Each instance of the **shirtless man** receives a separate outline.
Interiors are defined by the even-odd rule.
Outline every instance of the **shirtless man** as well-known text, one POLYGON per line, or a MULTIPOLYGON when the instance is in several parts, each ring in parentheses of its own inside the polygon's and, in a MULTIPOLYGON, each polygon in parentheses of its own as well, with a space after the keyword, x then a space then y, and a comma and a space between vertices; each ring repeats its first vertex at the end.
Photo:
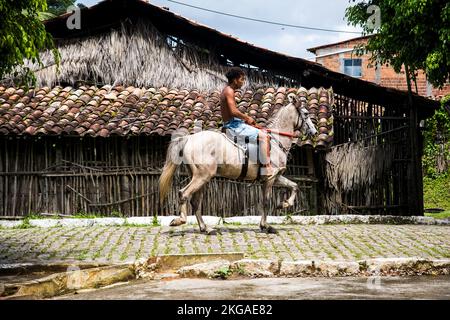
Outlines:
POLYGON ((241 88, 245 81, 245 74, 241 68, 233 67, 227 72, 226 76, 228 80, 228 85, 223 90, 220 96, 220 101, 222 117, 224 122, 224 128, 231 130, 236 134, 240 136, 247 136, 252 140, 260 139, 259 140, 260 149, 266 152, 260 152, 260 160, 262 164, 261 176, 268 179, 273 179, 275 171, 270 164, 269 145, 269 141, 267 136, 264 132, 252 126, 257 123, 254 119, 238 110, 235 101, 235 90, 241 88))

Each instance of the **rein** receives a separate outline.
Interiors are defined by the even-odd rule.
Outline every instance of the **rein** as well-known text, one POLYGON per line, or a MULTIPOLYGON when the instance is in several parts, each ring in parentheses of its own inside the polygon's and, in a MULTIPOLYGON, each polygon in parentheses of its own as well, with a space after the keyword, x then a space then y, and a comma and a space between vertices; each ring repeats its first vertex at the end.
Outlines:
MULTIPOLYGON (((274 140, 278 143, 279 148, 287 154, 289 153, 289 150, 284 147, 279 140, 272 136, 273 134, 290 137, 292 139, 301 137, 299 136, 301 135, 297 135, 292 132, 286 132, 265 128, 260 126, 256 124, 255 123, 254 127, 270 134, 274 140)), ((298 127, 301 116, 299 113, 299 116, 297 120, 296 128, 298 127)))
MULTIPOLYGON (((276 130, 265 128, 255 124, 254 127, 263 131, 267 131, 266 132, 289 137, 293 139, 294 138, 300 138, 300 135, 297 135, 292 132, 284 132, 276 130)), ((299 122, 301 117, 300 113, 299 115, 296 126, 294 127, 298 127, 299 122)))
POLYGON ((299 138, 300 136, 293 133, 287 132, 283 132, 276 130, 269 129, 258 126, 254 126, 257 128, 261 130, 265 131, 269 133, 273 133, 278 135, 285 136, 292 138, 299 138))

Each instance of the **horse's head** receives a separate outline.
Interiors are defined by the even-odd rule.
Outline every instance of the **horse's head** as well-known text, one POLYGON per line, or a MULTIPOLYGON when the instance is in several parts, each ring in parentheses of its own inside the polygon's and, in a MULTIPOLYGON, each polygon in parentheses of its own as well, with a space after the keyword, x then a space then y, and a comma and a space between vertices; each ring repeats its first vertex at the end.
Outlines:
POLYGON ((299 98, 296 94, 292 93, 288 95, 288 99, 291 104, 295 106, 295 110, 297 111, 298 115, 298 119, 302 121, 297 121, 297 127, 293 129, 295 130, 300 130, 306 133, 307 134, 314 135, 318 132, 317 131, 310 117, 309 116, 309 112, 306 107, 306 102, 299 98))

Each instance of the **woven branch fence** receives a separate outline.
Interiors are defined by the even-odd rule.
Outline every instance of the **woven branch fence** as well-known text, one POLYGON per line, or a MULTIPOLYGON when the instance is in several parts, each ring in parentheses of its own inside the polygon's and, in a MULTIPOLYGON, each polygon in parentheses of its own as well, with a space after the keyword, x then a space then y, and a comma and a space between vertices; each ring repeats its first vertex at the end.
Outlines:
MULTIPOLYGON (((110 216, 152 216, 158 212, 159 192, 158 181, 165 156, 168 141, 161 136, 143 137, 81 138, 44 136, 40 138, 13 138, 1 137, 0 142, 0 216, 20 216, 45 213, 70 215, 83 213, 110 216)), ((260 215, 261 189, 260 185, 215 178, 207 186, 202 204, 202 214, 207 215, 221 216, 248 215, 260 215)), ((315 178, 307 175, 308 169, 306 152, 298 148, 293 152, 288 174, 299 183, 300 188, 295 208, 273 212, 275 216, 289 213, 304 214, 316 214, 315 178)), ((178 190, 188 183, 189 178, 182 166, 175 175, 173 187, 168 200, 160 210, 163 215, 178 215, 178 190)), ((274 188, 272 205, 276 204, 287 197, 285 189, 274 188)))

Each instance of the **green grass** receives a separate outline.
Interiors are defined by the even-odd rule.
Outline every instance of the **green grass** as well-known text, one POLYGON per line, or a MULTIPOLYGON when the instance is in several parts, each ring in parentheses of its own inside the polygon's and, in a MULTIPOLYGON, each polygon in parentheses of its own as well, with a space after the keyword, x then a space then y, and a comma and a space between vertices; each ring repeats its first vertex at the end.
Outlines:
POLYGON ((432 217, 438 219, 443 219, 450 218, 450 210, 447 210, 442 212, 436 213, 425 213, 425 216, 432 217))
POLYGON ((45 215, 34 213, 27 214, 24 219, 59 219, 66 218, 85 219, 104 218, 108 217, 121 218, 126 218, 124 217, 126 216, 121 213, 116 211, 112 211, 112 212, 108 214, 104 214, 93 212, 77 212, 67 216, 49 215, 45 215))
POLYGON ((30 219, 32 218, 31 214, 30 216, 26 216, 22 221, 22 224, 21 224, 15 228, 21 229, 25 229, 32 228, 32 226, 30 224, 30 219))
POLYGON ((240 222, 225 222, 224 220, 223 224, 225 225, 236 226, 240 226, 243 224, 240 222))
POLYGON ((158 220, 157 216, 154 216, 152 220, 152 225, 155 226, 161 226, 158 220))
POLYGON ((438 217, 442 214, 442 217, 448 217, 450 210, 450 173, 446 173, 448 174, 443 174, 434 179, 428 177, 424 177, 423 181, 424 191, 424 208, 440 208, 444 209, 446 213, 433 214, 430 215, 426 214, 428 216, 438 217))

